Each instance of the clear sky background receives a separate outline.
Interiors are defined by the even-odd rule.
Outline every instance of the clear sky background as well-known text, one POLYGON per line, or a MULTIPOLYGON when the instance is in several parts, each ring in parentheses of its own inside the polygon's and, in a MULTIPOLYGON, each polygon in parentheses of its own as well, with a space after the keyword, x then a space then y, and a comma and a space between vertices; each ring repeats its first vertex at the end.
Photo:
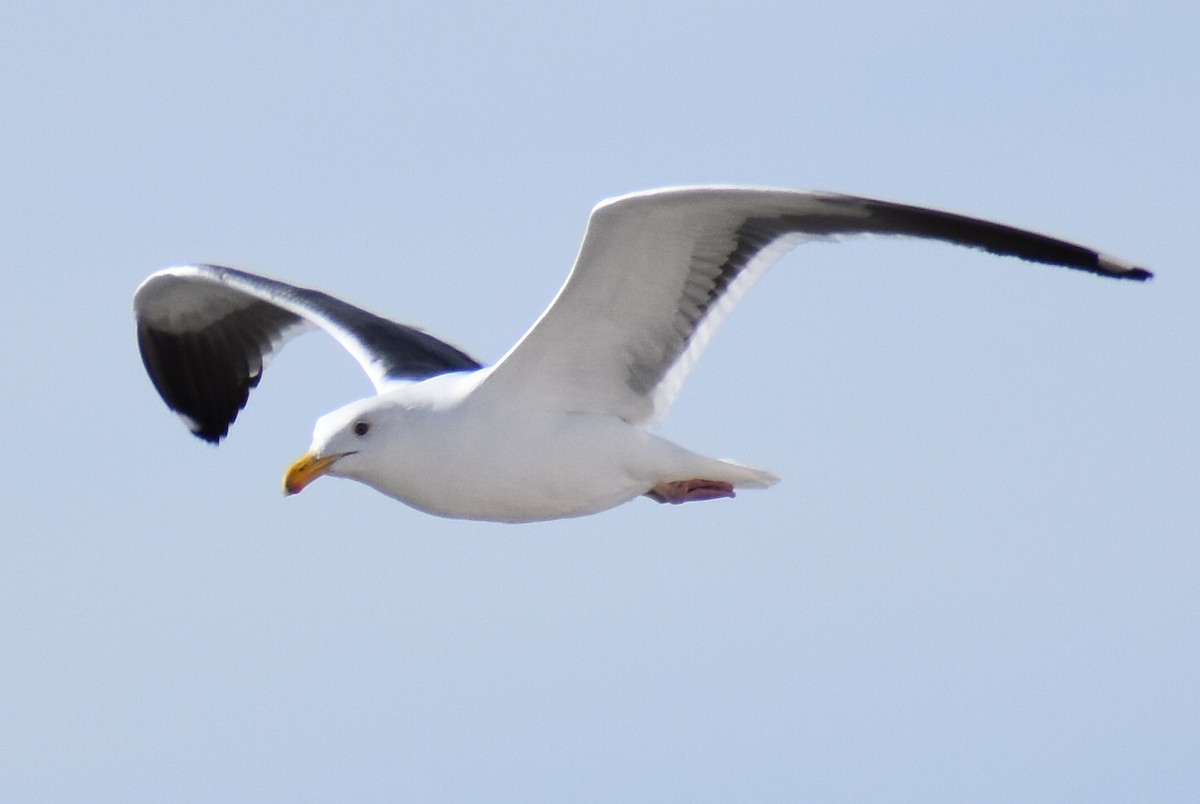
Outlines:
POLYGON ((0 592, 0 799, 16 801, 1195 801, 1200 794, 1200 206, 1200 14, 1193 3, 950 3, 244 4, 6 3, 0 13, 0 228, 3 486, 0 592), (316 416, 371 391, 356 365, 328 338, 306 335, 279 356, 225 444, 215 449, 192 438, 160 401, 140 367, 131 314, 132 290, 154 269, 187 261, 219 261, 329 291, 447 338, 487 362, 499 357, 543 309, 569 270, 591 206, 607 196, 666 184, 745 183, 863 193, 985 216, 1091 244, 1157 271, 1141 286, 946 247, 892 240, 804 246, 774 269, 715 339, 662 431, 690 448, 776 470, 785 482, 732 500, 669 508, 644 500, 586 519, 517 527, 433 519, 349 481, 322 480, 294 499, 279 493, 282 470, 307 448, 316 416))

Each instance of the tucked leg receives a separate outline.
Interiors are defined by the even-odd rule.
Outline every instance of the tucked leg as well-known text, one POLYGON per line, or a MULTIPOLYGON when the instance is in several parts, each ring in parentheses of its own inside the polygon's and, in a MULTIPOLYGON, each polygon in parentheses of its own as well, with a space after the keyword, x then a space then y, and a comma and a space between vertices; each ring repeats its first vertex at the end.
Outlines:
POLYGON ((668 503, 677 504, 690 501, 696 501, 730 497, 736 496, 732 484, 721 481, 702 479, 692 479, 688 480, 663 482, 658 484, 644 495, 660 503, 668 503))

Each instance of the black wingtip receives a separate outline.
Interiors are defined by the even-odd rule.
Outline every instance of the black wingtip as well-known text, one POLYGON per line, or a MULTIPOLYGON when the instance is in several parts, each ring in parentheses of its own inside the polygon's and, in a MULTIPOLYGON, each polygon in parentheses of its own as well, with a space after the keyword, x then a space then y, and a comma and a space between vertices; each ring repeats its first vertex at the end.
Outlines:
POLYGON ((194 436, 203 441, 216 447, 220 442, 228 433, 228 426, 222 430, 218 431, 212 428, 200 429, 192 429, 191 431, 194 436))
POLYGON ((1142 268, 1133 268, 1119 277, 1136 281, 1146 281, 1153 278, 1154 274, 1150 271, 1142 268))
POLYGON ((161 331, 139 323, 137 330, 139 346, 144 365, 152 383, 169 409, 178 415, 193 435, 215 446, 224 437, 261 377, 261 371, 250 372, 249 357, 262 354, 262 349, 248 356, 236 348, 244 345, 228 339, 219 339, 195 333, 177 334, 161 331))
MULTIPOLYGON (((228 434, 232 421, 223 424, 219 421, 213 420, 201 422, 188 413, 175 407, 172 402, 164 394, 164 399, 169 407, 179 418, 193 436, 215 447, 228 434)), ((236 420, 236 411, 233 415, 236 420)))

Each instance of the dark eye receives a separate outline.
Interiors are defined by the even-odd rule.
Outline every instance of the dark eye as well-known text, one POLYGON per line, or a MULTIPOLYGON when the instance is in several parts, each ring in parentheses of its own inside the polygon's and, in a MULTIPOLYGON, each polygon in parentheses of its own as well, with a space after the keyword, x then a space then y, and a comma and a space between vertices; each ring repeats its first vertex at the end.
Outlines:
POLYGON ((359 421, 353 425, 353 432, 358 436, 364 436, 370 431, 370 424, 365 421, 359 421))

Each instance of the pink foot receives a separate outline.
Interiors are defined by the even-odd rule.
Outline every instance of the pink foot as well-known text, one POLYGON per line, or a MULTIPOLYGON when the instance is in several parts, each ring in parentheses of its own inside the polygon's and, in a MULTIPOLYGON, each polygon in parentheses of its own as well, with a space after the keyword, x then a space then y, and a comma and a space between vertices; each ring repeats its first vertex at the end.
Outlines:
POLYGON ((688 480, 664 482, 658 484, 644 495, 660 503, 669 503, 676 504, 692 501, 697 501, 721 498, 733 498, 735 494, 732 484, 721 481, 702 479, 692 479, 688 480))

